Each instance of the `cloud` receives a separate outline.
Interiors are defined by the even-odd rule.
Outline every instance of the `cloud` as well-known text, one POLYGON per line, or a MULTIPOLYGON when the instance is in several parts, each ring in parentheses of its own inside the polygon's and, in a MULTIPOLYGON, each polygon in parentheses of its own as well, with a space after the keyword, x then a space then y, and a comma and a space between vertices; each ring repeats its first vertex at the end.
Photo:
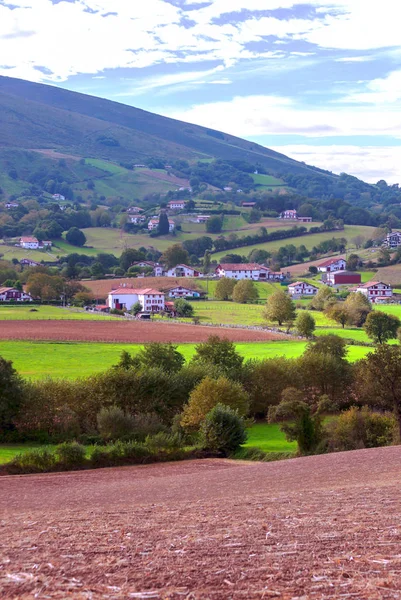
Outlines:
POLYGON ((337 173, 345 172, 351 174, 371 183, 375 183, 382 178, 392 184, 401 182, 401 147, 387 146, 378 147, 370 146, 361 147, 357 146, 333 145, 327 146, 304 145, 283 145, 271 147, 273 149, 287 155, 294 159, 337 173))
POLYGON ((386 77, 372 80, 365 83, 365 92, 358 92, 348 95, 344 100, 348 102, 360 104, 379 104, 383 106, 391 104, 397 105, 401 99, 401 70, 397 70, 389 73, 386 77))

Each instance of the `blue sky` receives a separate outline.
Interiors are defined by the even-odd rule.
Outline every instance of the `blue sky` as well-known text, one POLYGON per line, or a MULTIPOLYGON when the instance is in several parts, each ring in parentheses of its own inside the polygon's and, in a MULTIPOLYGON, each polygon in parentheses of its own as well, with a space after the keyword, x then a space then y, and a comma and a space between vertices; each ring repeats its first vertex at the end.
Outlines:
POLYGON ((348 172, 373 182, 384 177, 389 183, 401 183, 401 0, 313 0, 301 2, 294 0, 0 0, 0 74, 51 84, 107 98, 154 112, 222 130, 257 142, 309 163, 338 172, 348 172))

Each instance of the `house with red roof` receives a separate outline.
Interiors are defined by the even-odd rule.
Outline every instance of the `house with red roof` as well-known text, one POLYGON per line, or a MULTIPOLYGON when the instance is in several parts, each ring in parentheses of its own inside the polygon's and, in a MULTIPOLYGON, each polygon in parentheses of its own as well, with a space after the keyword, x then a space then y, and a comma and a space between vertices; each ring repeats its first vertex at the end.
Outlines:
POLYGON ((215 271, 218 276, 233 279, 242 280, 240 279, 261 280, 268 280, 270 271, 268 267, 263 266, 256 263, 222 263, 217 266, 215 271))
POLYGON ((110 292, 108 296, 108 305, 110 309, 115 309, 127 311, 130 311, 134 305, 138 302, 140 303, 144 312, 160 312, 164 310, 165 306, 165 294, 158 290, 150 288, 139 289, 122 286, 110 292))
POLYGON ((288 286, 288 291, 291 296, 298 298, 304 296, 313 296, 317 294, 318 288, 310 283, 297 281, 293 283, 288 286))
POLYGON ((341 258, 332 258, 324 261, 317 266, 318 271, 323 273, 327 273, 335 271, 344 270, 346 269, 346 263, 345 259, 341 258))
POLYGON ((372 303, 385 303, 393 297, 393 291, 390 285, 380 282, 371 281, 360 286, 356 288, 356 291, 361 293, 365 295, 372 303))
POLYGON ((32 302, 33 300, 32 296, 26 292, 17 289, 13 287, 0 287, 0 302, 32 302))
POLYGON ((167 270, 165 274, 168 277, 199 277, 201 272, 191 267, 184 264, 180 264, 167 270))

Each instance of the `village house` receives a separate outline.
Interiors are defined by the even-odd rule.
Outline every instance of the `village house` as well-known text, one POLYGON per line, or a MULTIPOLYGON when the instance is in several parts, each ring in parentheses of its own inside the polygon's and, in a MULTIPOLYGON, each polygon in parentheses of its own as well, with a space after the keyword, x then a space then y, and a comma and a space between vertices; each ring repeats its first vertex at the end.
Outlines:
POLYGON ((32 302, 33 300, 31 295, 23 291, 18 290, 17 288, 11 287, 0 287, 0 302, 32 302))
POLYGON ((345 271, 339 270, 341 271, 336 271, 330 272, 326 274, 326 284, 335 286, 338 285, 361 284, 361 274, 355 272, 345 271))
POLYGON ((180 264, 167 270, 164 274, 168 277, 200 277, 200 272, 192 267, 188 266, 184 264, 180 264))
POLYGON ((317 287, 309 283, 303 282, 297 282, 293 283, 288 286, 288 291, 291 296, 295 298, 299 298, 303 296, 312 296, 316 295, 318 291, 317 287))
POLYGON ((356 291, 361 293, 365 295, 372 303, 382 303, 386 302, 393 297, 393 291, 390 285, 386 284, 382 282, 376 282, 372 281, 362 285, 356 288, 356 291))
POLYGON ((129 219, 130 223, 138 225, 146 222, 146 217, 144 216, 137 215, 135 216, 130 216, 129 219))
POLYGON ((300 222, 312 222, 312 217, 305 216, 303 217, 298 216, 297 219, 300 222))
MULTIPOLYGON (((157 229, 159 222, 159 218, 152 218, 148 223, 148 230, 151 231, 157 229)), ((169 219, 169 230, 170 234, 175 228, 175 222, 169 219)))
POLYGON ((198 215, 195 222, 200 223, 206 223, 211 217, 211 215, 198 215))
POLYGON ((148 261, 144 260, 145 261, 139 261, 135 262, 130 266, 144 268, 149 267, 153 269, 153 275, 157 277, 159 277, 163 276, 164 272, 164 270, 163 266, 158 263, 152 261, 148 261))
POLYGON ((127 210, 127 213, 132 214, 138 214, 144 211, 143 210, 143 209, 139 207, 135 206, 131 207, 130 206, 127 210))
POLYGON ((203 296, 204 292, 197 290, 192 289, 181 286, 167 286, 163 287, 163 291, 165 291, 169 298, 175 298, 173 299, 182 298, 199 298, 203 296))
POLYGON ((52 199, 58 201, 65 201, 65 196, 58 193, 56 193, 52 195, 52 199))
POLYGON ((20 238, 19 245, 21 248, 28 249, 39 249, 39 241, 36 237, 26 236, 20 238))
POLYGON ((38 262, 28 258, 24 258, 20 260, 20 265, 30 267, 35 267, 40 266, 42 265, 38 262))
POLYGON ((124 286, 110 292, 108 296, 108 305, 110 309, 116 309, 128 311, 138 302, 140 303, 144 312, 160 312, 164 310, 165 304, 165 294, 161 291, 150 288, 140 289, 125 287, 124 286))
POLYGON ((336 271, 345 270, 346 266, 346 261, 342 258, 333 258, 325 261, 321 263, 317 266, 318 271, 323 273, 327 273, 336 271))
POLYGON ((297 212, 296 210, 288 209, 290 210, 286 210, 281 213, 279 218, 283 219, 292 220, 297 220, 297 212))
POLYGON ((254 263, 240 264, 242 263, 233 263, 231 264, 219 264, 216 268, 216 273, 219 277, 223 277, 240 280, 242 279, 261 280, 268 280, 269 278, 270 268, 254 263))
POLYGON ((173 200, 169 202, 168 203, 168 208, 171 210, 182 210, 185 208, 186 202, 183 200, 173 200))
POLYGON ((256 202, 242 202, 241 205, 242 207, 247 208, 254 208, 256 206, 256 202))
POLYGON ((383 241, 383 246, 392 249, 398 248, 401 244, 401 232, 397 231, 393 231, 395 232, 388 233, 384 242, 383 241))
POLYGON ((19 203, 15 202, 8 202, 5 204, 5 208, 8 210, 12 209, 17 208, 19 207, 19 203))

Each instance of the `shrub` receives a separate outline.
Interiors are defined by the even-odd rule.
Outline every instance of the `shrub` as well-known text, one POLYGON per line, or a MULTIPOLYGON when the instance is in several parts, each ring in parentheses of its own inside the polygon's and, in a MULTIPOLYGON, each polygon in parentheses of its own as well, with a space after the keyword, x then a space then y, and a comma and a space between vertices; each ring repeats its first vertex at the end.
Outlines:
POLYGON ((78 467, 82 466, 86 461, 86 451, 84 446, 76 442, 70 443, 64 443, 57 446, 54 453, 58 466, 62 466, 67 468, 78 467))
POLYGON ((138 441, 143 441, 148 436, 153 436, 160 433, 165 433, 166 429, 165 425, 157 414, 153 413, 141 413, 133 416, 133 421, 132 436, 138 441))
POLYGON ((97 424, 100 435, 107 440, 115 440, 128 435, 133 432, 133 424, 134 424, 132 416, 126 413, 120 408, 116 406, 114 406, 107 408, 105 407, 101 409, 97 416, 97 424))
POLYGON ((180 434, 177 433, 173 434, 169 434, 164 432, 160 432, 152 436, 148 435, 145 440, 145 446, 152 452, 157 452, 163 450, 175 450, 180 448, 184 445, 184 441, 180 434))
POLYGON ((39 448, 16 455, 7 466, 10 473, 37 473, 50 471, 54 469, 56 461, 54 453, 46 448, 39 448))
POLYGON ((238 411, 222 404, 217 404, 206 416, 201 426, 201 437, 203 448, 212 451, 221 452, 226 455, 234 452, 247 440, 246 426, 243 418, 239 416, 238 411))
POLYGON ((380 413, 372 411, 367 407, 360 408, 353 407, 344 412, 336 419, 327 425, 326 429, 328 436, 328 448, 332 451, 342 451, 376 447, 390 445, 394 439, 396 428, 396 422, 394 417, 388 413, 380 413))

